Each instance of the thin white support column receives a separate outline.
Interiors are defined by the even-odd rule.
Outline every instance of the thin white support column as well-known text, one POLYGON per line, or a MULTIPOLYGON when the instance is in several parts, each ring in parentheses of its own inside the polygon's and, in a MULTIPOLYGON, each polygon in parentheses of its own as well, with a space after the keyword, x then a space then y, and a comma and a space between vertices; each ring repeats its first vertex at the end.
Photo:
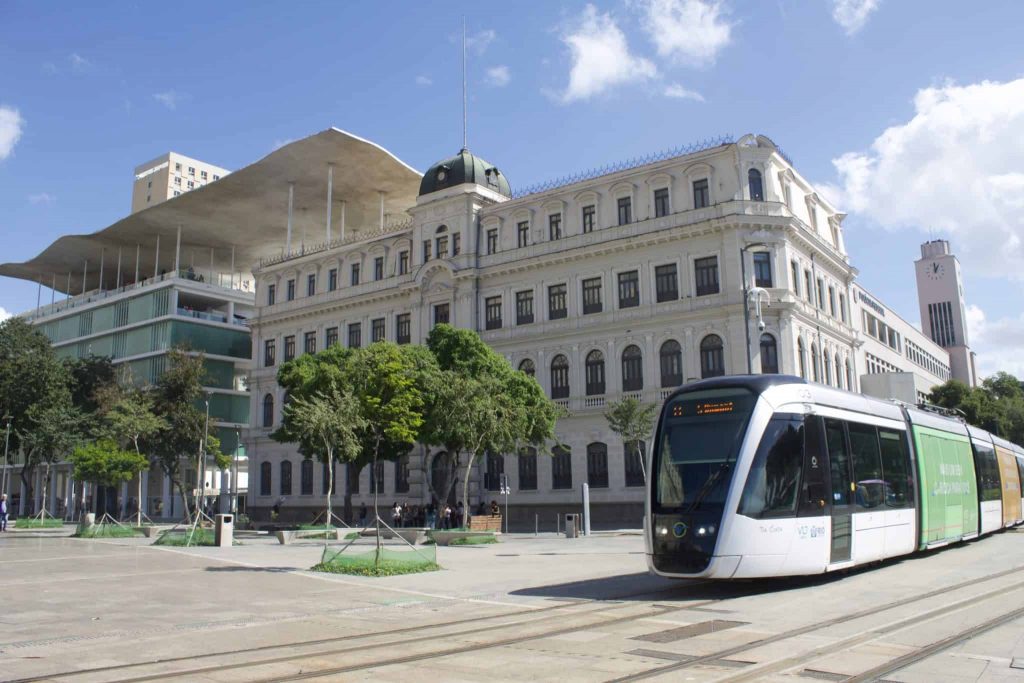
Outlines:
POLYGON ((175 276, 176 278, 180 270, 180 258, 181 236, 181 227, 180 223, 177 227, 176 238, 176 244, 174 264, 174 270, 175 276))
POLYGON ((384 195, 385 192, 379 191, 380 219, 379 227, 383 232, 385 221, 384 195))
POLYGON ((344 241, 346 232, 346 202, 343 200, 341 203, 340 236, 340 240, 344 241))
POLYGON ((115 288, 119 289, 121 285, 121 267, 122 253, 122 249, 119 245, 118 250, 118 255, 116 277, 116 283, 115 288))
POLYGON ((99 273, 98 290, 103 291, 103 282, 105 259, 105 248, 101 246, 101 260, 99 273))
POLYGON ((210 272, 209 281, 212 285, 215 282, 214 277, 214 249, 215 248, 211 247, 210 252, 210 272))
POLYGON ((52 276, 51 295, 51 307, 55 303, 56 281, 56 277, 55 272, 52 276))
POLYGON ((70 298, 71 285, 71 279, 72 275, 70 271, 69 271, 68 275, 65 300, 66 300, 70 298))
POLYGON ((84 295, 86 291, 86 287, 88 268, 88 262, 87 258, 84 262, 83 274, 82 291, 82 295, 84 295))
POLYGON ((230 283, 229 287, 232 288, 234 287, 235 265, 235 247, 236 246, 232 245, 231 250, 230 273, 230 283))
POLYGON ((159 254, 160 240, 160 236, 161 235, 157 234, 156 246, 153 277, 156 278, 159 274, 159 254))
POLYGON ((40 277, 37 284, 37 304, 36 308, 38 309, 41 304, 41 298, 42 278, 40 277))
POLYGON ((332 207, 333 185, 333 164, 328 162, 327 198, 326 223, 326 239, 328 244, 330 244, 332 236, 332 227, 331 223, 332 219, 332 207))
POLYGON ((290 254, 291 250, 292 229, 294 190, 294 183, 289 181, 288 202, 287 224, 286 247, 286 254, 290 254))

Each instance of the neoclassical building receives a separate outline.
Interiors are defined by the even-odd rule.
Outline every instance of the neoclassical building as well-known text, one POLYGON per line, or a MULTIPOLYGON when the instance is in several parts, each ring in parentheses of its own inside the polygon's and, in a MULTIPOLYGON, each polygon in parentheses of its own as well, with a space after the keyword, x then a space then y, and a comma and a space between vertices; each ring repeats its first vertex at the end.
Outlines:
MULTIPOLYGON (((275 380, 278 365, 292 357, 337 343, 353 347, 381 340, 421 344, 435 323, 472 329, 520 370, 534 375, 545 391, 568 410, 557 431, 566 448, 549 455, 492 455, 471 475, 471 505, 497 498, 503 474, 510 485, 509 509, 515 526, 553 528, 558 512, 578 508, 582 483, 589 483, 594 524, 639 525, 644 495, 642 464, 608 428, 603 412, 609 403, 628 395, 656 403, 685 381, 724 374, 779 372, 800 375, 844 389, 858 391, 857 334, 851 322, 852 283, 856 274, 844 247, 841 214, 798 173, 777 146, 765 136, 748 135, 737 141, 706 146, 513 195, 501 169, 464 150, 426 170, 406 217, 314 247, 284 253, 254 266, 256 313, 251 320, 253 348, 250 510, 258 519, 280 502, 283 518, 310 518, 322 503, 325 469, 304 461, 294 447, 273 442, 267 435, 280 424, 283 395, 275 380), (743 272, 751 291, 745 323, 743 272)), ((377 486, 385 499, 423 505, 431 500, 427 477, 435 476, 436 450, 418 444, 402 462, 363 471, 354 485, 357 505, 377 486)), ((335 490, 344 491, 344 472, 339 472, 335 490)))

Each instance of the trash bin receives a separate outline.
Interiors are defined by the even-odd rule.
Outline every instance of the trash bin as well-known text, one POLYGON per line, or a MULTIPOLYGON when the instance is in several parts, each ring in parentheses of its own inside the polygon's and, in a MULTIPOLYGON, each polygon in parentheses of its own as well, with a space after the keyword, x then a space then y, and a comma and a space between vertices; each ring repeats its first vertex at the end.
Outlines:
POLYGON ((578 515, 574 513, 567 513, 565 516, 565 532, 566 538, 577 538, 579 534, 578 525, 578 515))
POLYGON ((233 514, 217 514, 215 517, 215 545, 218 547, 231 547, 233 543, 233 514))

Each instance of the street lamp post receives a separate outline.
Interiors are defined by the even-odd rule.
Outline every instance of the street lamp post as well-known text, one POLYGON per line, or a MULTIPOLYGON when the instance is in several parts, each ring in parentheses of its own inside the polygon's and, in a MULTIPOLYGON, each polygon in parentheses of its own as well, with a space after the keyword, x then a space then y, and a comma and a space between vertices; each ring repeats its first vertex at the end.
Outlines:
POLYGON ((7 493, 8 469, 8 459, 9 439, 11 427, 12 416, 8 414, 3 418, 6 422, 6 430, 4 456, 4 468, 2 476, 0 479, 0 493, 5 494, 7 493))
POLYGON ((745 329, 747 374, 752 374, 751 344, 750 335, 750 321, 748 301, 748 283, 746 278, 745 259, 745 255, 748 250, 755 247, 768 247, 764 242, 758 242, 746 245, 740 249, 741 273, 743 297, 743 306, 745 329))
POLYGON ((240 430, 236 429, 236 446, 234 456, 232 478, 232 491, 231 508, 230 512, 236 516, 238 513, 238 462, 240 446, 240 430))
POLYGON ((504 519, 505 533, 508 533, 509 524, 508 511, 510 488, 508 477, 506 474, 502 473, 501 478, 501 493, 505 498, 505 512, 504 519))

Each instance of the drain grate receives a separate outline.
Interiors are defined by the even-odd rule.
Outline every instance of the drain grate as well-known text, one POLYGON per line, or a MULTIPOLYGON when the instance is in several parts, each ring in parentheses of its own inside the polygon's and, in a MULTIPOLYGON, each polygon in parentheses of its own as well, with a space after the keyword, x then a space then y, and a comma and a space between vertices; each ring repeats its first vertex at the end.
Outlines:
POLYGON ((657 643, 669 643, 714 632, 722 631, 741 626, 747 625, 747 622, 720 620, 712 620, 680 627, 674 628, 634 637, 631 639, 657 643))

